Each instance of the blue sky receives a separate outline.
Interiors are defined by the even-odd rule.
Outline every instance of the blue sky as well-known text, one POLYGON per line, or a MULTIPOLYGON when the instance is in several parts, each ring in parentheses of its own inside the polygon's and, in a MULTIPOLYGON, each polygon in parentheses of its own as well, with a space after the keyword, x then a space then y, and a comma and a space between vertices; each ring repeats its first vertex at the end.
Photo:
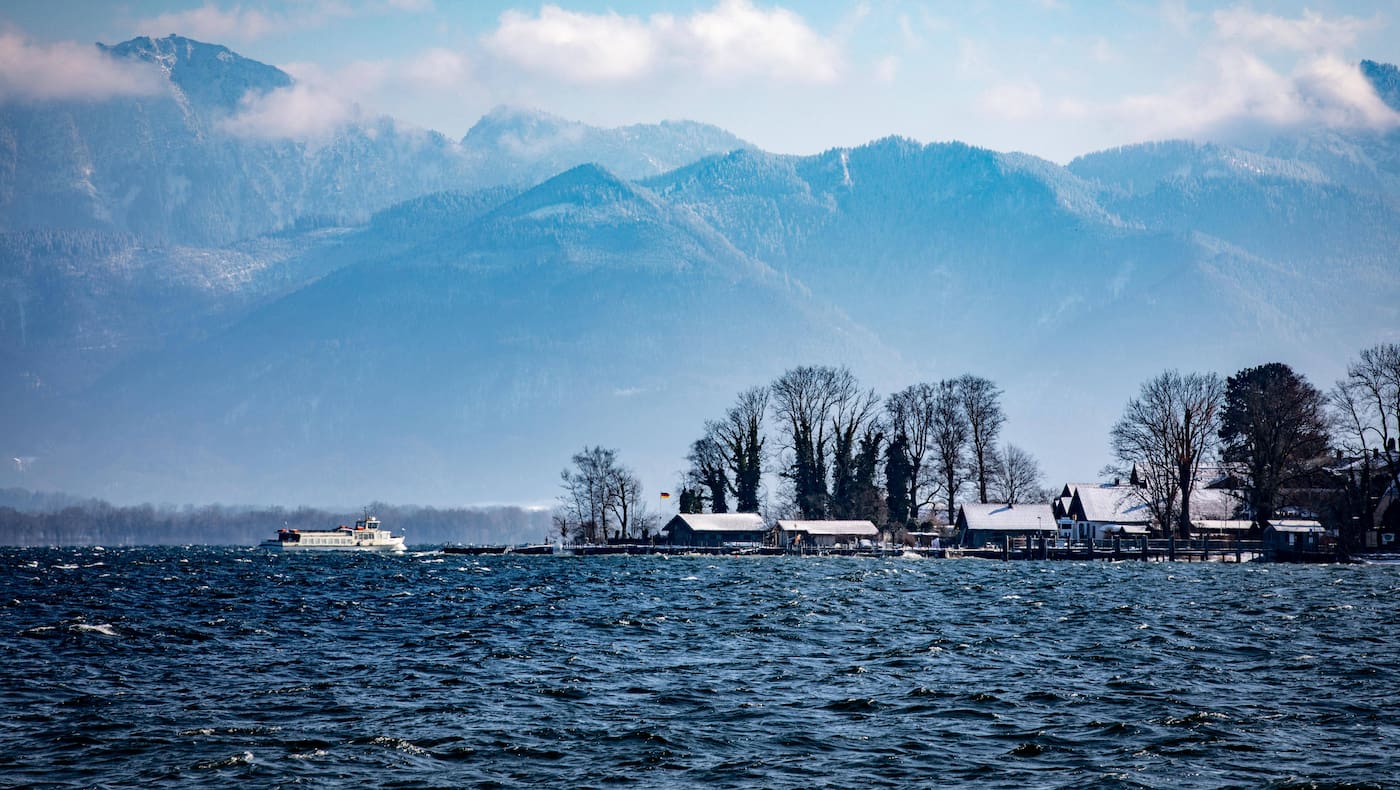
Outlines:
POLYGON ((486 111, 499 104, 533 107, 603 126, 683 118, 715 123, 771 151, 805 154, 897 133, 923 141, 956 139, 1001 150, 1021 150, 1062 162, 1082 153, 1120 144, 1175 137, 1229 141, 1287 126, 1394 127, 1398 118, 1378 103, 1354 68, 1361 58, 1400 63, 1399 6, 1393 2, 1226 3, 1041 0, 1018 2, 769 2, 738 0, 668 3, 562 1, 550 4, 429 0, 331 0, 117 3, 12 1, 0 7, 0 94, 41 98, 69 78, 92 94, 104 82, 83 71, 84 44, 175 32, 226 45, 244 55, 282 67, 298 78, 299 87, 252 117, 270 134, 308 135, 354 115, 381 113, 458 138, 486 111))

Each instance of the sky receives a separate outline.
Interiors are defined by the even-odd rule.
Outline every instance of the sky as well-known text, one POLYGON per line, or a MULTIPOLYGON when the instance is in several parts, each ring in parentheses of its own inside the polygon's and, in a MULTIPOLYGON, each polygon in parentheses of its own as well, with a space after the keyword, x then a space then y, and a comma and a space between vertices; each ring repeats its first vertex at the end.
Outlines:
POLYGON ((139 35, 180 34, 220 45, 291 72, 298 84, 247 111, 262 134, 311 137, 348 118, 382 114, 456 138, 498 104, 533 108, 604 127, 684 118, 716 124, 771 152, 808 154, 897 134, 924 142, 958 140, 994 149, 1022 151, 1063 163, 1082 153, 1149 140, 1175 138, 1223 141, 1295 126, 1393 127, 1400 119, 1381 104, 1356 70, 1361 58, 1400 64, 1400 2, 1210 3, 1185 0, 1023 0, 946 2, 709 0, 665 3, 568 0, 544 4, 432 0, 288 0, 284 2, 119 2, 11 0, 0 6, 0 97, 91 96, 144 89, 139 75, 112 74, 110 64, 96 63, 91 42, 115 43, 139 35))

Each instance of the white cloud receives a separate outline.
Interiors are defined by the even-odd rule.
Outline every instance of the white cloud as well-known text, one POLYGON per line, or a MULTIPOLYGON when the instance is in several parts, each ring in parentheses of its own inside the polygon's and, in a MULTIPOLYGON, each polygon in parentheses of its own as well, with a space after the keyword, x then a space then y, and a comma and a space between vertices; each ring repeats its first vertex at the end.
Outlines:
POLYGON ((177 34, 200 40, 213 42, 240 41, 244 42, 254 40, 286 25, 285 21, 260 10, 236 6, 226 10, 210 2, 197 8, 165 13, 138 22, 138 30, 145 34, 159 36, 177 34))
POLYGON ((1246 7, 1236 7, 1214 12, 1215 35, 1222 40, 1272 49, 1300 52, 1319 51, 1333 51, 1351 45, 1360 33, 1379 24, 1379 20, 1364 20, 1349 16, 1331 19, 1305 9, 1301 17, 1291 18, 1258 12, 1246 7))
POLYGON ((460 85, 470 78, 472 71, 471 65, 467 58, 457 52, 435 47, 415 56, 402 64, 399 71, 411 84, 420 84, 442 89, 449 89, 460 85))
POLYGON ((235 135, 260 138, 322 139, 344 125, 365 121, 376 114, 364 108, 364 103, 376 108, 409 95, 427 102, 442 102, 450 97, 460 97, 472 88, 472 66, 468 58, 452 50, 433 48, 401 60, 354 61, 338 69, 328 71, 315 63, 299 62, 285 64, 280 67, 294 77, 294 85, 261 95, 245 96, 235 115, 223 123, 224 130, 235 135))
POLYGON ((40 44, 13 30, 0 29, 0 100, 104 99, 119 96, 151 95, 166 90, 166 82, 158 70, 148 64, 113 58, 92 45, 67 42, 40 44))
POLYGON ((1245 51, 1226 51, 1215 56, 1205 78, 1170 92, 1129 97, 1108 111, 1137 132, 1139 137, 1179 137, 1222 139, 1243 132, 1265 129, 1279 130, 1312 127, 1385 130, 1400 127, 1400 116, 1382 103, 1357 66, 1330 54, 1300 61, 1289 74, 1279 72, 1255 54, 1245 51))
POLYGON ((718 79, 764 78, 782 82, 828 82, 838 77, 842 64, 841 50, 834 40, 815 33, 797 13, 778 7, 761 9, 749 0, 722 0, 714 7, 681 17, 661 13, 647 17, 575 12, 546 4, 536 16, 509 10, 501 16, 498 28, 485 39, 486 49, 502 60, 549 77, 577 83, 614 82, 642 79, 663 70, 679 73, 698 73, 718 79))
POLYGON ((236 4, 226 7, 210 1, 196 8, 164 13, 140 20, 136 25, 137 32, 148 35, 163 36, 172 33, 215 43, 250 42, 268 35, 320 27, 330 21, 368 14, 432 11, 432 0, 374 0, 370 2, 350 3, 343 0, 304 0, 293 5, 289 11, 275 12, 250 5, 236 4))
MULTIPOLYGON (((1261 13, 1239 6, 1204 17, 1193 16, 1177 3, 1164 3, 1160 10, 1205 41, 1192 58, 1181 62, 1176 77, 1161 89, 1096 100, 1074 95, 1043 95, 1034 83, 995 82, 978 96, 978 108, 993 117, 1015 122, 1096 127, 1109 139, 1127 142, 1168 138, 1247 142, 1278 133, 1321 128, 1382 131, 1400 128, 1400 115, 1383 103, 1348 51, 1362 34, 1382 22, 1346 16, 1328 17, 1307 10, 1295 17, 1261 13)), ((1089 62, 1104 62, 1121 56, 1100 39, 1083 53, 1089 62)), ((964 52, 965 71, 976 74, 979 59, 964 52)))
POLYGON ((656 30, 673 26, 672 18, 664 15, 654 16, 649 23, 635 17, 623 17, 614 13, 597 15, 567 11, 556 6, 546 5, 536 18, 517 11, 507 11, 501 17, 499 27, 487 39, 487 47, 497 55, 527 69, 546 73, 569 81, 592 82, 635 78, 654 67, 657 57, 656 30))
POLYGON ((302 140, 317 140, 325 138, 339 128, 360 118, 359 106, 343 97, 323 89, 303 83, 296 83, 291 86, 274 90, 265 94, 248 94, 243 100, 237 113, 222 123, 223 130, 236 136, 269 139, 288 138, 302 140))
POLYGON ((747 0, 724 0, 711 11, 697 13, 682 23, 685 32, 678 42, 690 60, 711 73, 734 77, 754 75, 798 82, 829 82, 837 77, 840 54, 835 44, 815 33, 799 15, 785 9, 761 10, 747 0))

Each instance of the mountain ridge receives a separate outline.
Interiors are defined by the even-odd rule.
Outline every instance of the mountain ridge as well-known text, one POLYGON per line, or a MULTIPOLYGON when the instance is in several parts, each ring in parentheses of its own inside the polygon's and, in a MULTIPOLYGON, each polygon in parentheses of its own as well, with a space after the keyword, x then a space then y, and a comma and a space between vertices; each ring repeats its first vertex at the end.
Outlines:
MULTIPOLYGON (((120 502, 146 499, 354 501, 362 497, 449 503, 547 500, 556 481, 552 472, 584 443, 616 446, 657 485, 670 486, 690 440, 740 392, 800 363, 847 364, 879 391, 974 371, 1005 389, 1009 440, 1034 451, 1054 476, 1088 480, 1103 463, 1108 426, 1137 382, 1167 367, 1229 371, 1277 358, 1311 374, 1322 387, 1354 348, 1396 337, 1400 323, 1400 193, 1390 172, 1395 136, 1330 132, 1278 138, 1258 149, 1175 140, 1092 153, 1063 166, 1024 154, 890 137, 801 157, 762 152, 715 128, 684 121, 601 130, 544 113, 497 107, 459 142, 373 120, 314 148, 289 141, 230 142, 169 96, 86 106, 54 105, 0 118, 18 178, 0 186, 0 367, 2 452, 36 461, 0 473, 0 484, 81 491, 120 502), (74 145, 45 133, 66 123, 77 131, 74 145)), ((210 69, 181 71, 208 112, 226 112, 237 78, 220 83, 221 47, 198 51, 210 69)), ((132 48, 159 57, 161 38, 132 48)))

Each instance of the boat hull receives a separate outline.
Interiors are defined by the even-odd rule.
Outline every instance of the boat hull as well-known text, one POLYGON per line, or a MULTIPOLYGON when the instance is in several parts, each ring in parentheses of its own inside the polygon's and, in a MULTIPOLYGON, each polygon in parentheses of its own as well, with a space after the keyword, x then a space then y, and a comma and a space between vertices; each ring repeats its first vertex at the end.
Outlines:
POLYGON ((340 545, 308 545, 272 540, 260 544, 262 548, 273 551, 294 552, 367 552, 393 553, 406 551, 406 547, 402 541, 378 544, 340 545))

